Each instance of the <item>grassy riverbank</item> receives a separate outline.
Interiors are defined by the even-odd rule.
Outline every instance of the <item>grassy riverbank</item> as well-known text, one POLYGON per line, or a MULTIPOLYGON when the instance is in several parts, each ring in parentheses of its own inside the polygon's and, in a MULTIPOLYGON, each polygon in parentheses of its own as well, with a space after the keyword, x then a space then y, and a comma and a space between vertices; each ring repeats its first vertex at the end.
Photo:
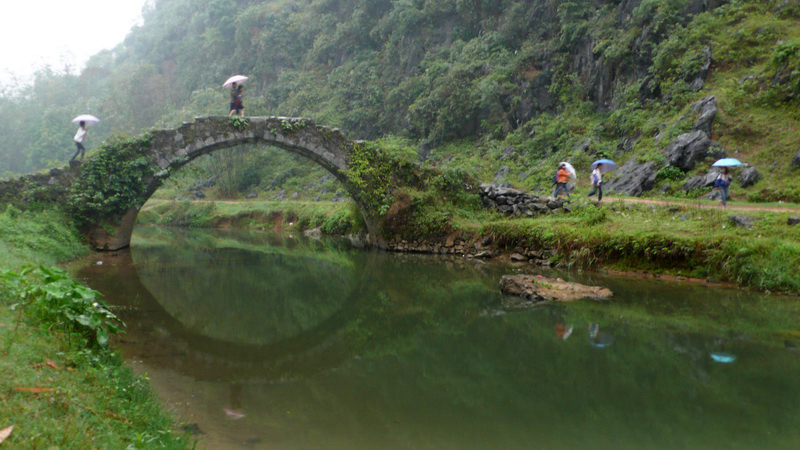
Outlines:
MULTIPOLYGON (((665 205, 629 204, 621 202, 604 203, 597 207, 584 199, 575 199, 571 213, 533 218, 510 218, 478 208, 451 207, 439 205, 440 209, 428 213, 447 218, 447 226, 441 227, 439 235, 429 235, 426 240, 444 240, 448 235, 473 243, 491 237, 493 249, 506 253, 526 253, 543 248, 551 251, 551 263, 578 268, 603 268, 703 278, 731 282, 761 290, 792 292, 800 292, 800 227, 788 225, 788 219, 798 213, 754 210, 745 212, 697 208, 690 203, 665 205), (755 219, 749 228, 735 225, 730 219, 734 214, 755 219)), ((301 230, 319 227, 326 233, 349 232, 360 229, 357 212, 347 204, 318 202, 180 202, 158 201, 141 213, 140 223, 186 226, 276 228, 301 230)), ((418 218, 424 222, 427 218, 423 215, 418 218)))
MULTIPOLYGON (((188 448, 188 441, 173 430, 173 418, 162 410, 145 378, 136 376, 125 366, 117 353, 98 343, 105 336, 95 328, 80 326, 80 316, 72 322, 65 318, 73 305, 94 295, 91 291, 58 272, 34 271, 26 276, 16 277, 21 265, 50 265, 79 257, 90 251, 66 220, 56 211, 21 212, 10 207, 0 214, 0 285, 0 430, 15 426, 4 444, 13 448, 188 448)), ((83 317, 94 319, 92 314, 103 311, 93 302, 85 302, 83 317)))

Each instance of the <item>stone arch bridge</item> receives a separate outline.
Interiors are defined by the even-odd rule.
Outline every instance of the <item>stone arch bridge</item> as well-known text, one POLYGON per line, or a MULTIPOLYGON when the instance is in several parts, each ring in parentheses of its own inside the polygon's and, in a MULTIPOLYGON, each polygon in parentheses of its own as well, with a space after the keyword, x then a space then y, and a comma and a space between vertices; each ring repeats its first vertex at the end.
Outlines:
MULTIPOLYGON (((109 217, 101 223, 88 223, 83 228, 89 241, 97 250, 117 250, 128 246, 139 209, 172 173, 200 156, 219 150, 245 144, 261 144, 277 147, 303 156, 317 163, 341 181, 358 206, 365 220, 368 232, 374 241, 377 234, 377 217, 370 205, 370 195, 365 189, 365 183, 353 183, 348 174, 358 148, 365 148, 363 141, 350 141, 340 130, 316 125, 311 119, 282 117, 252 117, 245 119, 234 119, 227 117, 200 117, 175 129, 151 131, 150 149, 147 155, 150 176, 146 176, 140 181, 145 184, 140 202, 114 217, 109 217)), ((80 168, 51 170, 49 175, 33 175, 22 179, 0 182, 0 203, 8 202, 16 192, 23 190, 25 183, 33 182, 34 186, 49 185, 61 188, 48 201, 65 202, 72 183, 82 177, 80 168)), ((361 167, 365 166, 363 158, 360 162, 361 167)))
MULTIPOLYGON (((157 175, 146 181, 147 187, 144 196, 146 200, 157 190, 165 179, 164 174, 170 174, 199 157, 212 152, 245 144, 261 144, 277 147, 303 156, 319 164, 343 183, 357 203, 362 196, 360 192, 354 192, 345 174, 355 142, 348 140, 340 130, 315 125, 311 119, 280 117, 253 117, 237 122, 228 117, 198 118, 175 129, 154 131, 152 135, 151 161, 157 175)), ((121 219, 113 232, 107 232, 107 227, 98 227, 88 232, 89 241, 98 249, 113 250, 128 246, 139 208, 131 208, 121 219)), ((364 205, 358 204, 364 215, 368 212, 364 205)))

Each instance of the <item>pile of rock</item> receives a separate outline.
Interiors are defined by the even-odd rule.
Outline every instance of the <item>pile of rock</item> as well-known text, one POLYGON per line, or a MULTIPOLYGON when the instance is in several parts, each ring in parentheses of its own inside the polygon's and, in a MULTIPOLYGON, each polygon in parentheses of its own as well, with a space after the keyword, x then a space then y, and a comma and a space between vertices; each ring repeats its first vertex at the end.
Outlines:
POLYGON ((494 209, 502 213, 509 215, 522 215, 531 217, 539 215, 563 212, 570 212, 569 206, 564 198, 543 197, 524 192, 516 189, 501 187, 491 184, 482 184, 479 189, 479 193, 481 200, 486 208, 494 209))

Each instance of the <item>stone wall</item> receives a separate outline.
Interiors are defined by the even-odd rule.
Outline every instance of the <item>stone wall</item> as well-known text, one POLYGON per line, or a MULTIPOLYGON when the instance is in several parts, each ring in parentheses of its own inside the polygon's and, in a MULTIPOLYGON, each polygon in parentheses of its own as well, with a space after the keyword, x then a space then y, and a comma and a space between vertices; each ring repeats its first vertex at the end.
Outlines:
POLYGON ((518 215, 532 217, 547 214, 553 214, 571 211, 566 199, 562 197, 557 198, 538 196, 518 190, 510 188, 499 187, 491 184, 482 184, 479 189, 479 193, 481 200, 486 208, 493 209, 508 215, 518 215))
POLYGON ((32 203, 59 203, 63 202, 75 177, 79 173, 77 164, 74 168, 67 167, 61 168, 54 168, 44 172, 21 176, 0 181, 0 207, 4 208, 6 204, 11 204, 20 209, 25 209, 32 203))

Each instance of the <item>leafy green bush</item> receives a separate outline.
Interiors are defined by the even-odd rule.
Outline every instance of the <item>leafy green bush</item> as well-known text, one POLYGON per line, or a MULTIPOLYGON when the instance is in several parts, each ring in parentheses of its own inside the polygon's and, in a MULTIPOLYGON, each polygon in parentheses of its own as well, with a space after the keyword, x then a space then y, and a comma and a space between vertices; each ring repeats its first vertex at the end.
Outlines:
POLYGON ((656 181, 676 181, 681 180, 685 177, 685 173, 680 169, 676 167, 672 166, 667 166, 659 169, 656 175, 656 181))
POLYGON ((73 183, 67 201, 67 211, 73 218, 79 227, 91 224, 100 224, 112 222, 119 219, 131 208, 139 208, 145 203, 146 181, 156 175, 151 163, 149 153, 151 141, 151 135, 147 134, 141 137, 131 139, 118 136, 106 142, 98 153, 89 158, 82 166, 80 174, 73 183))
POLYGON ((124 325, 110 310, 108 306, 102 298, 102 294, 75 281, 64 270, 39 266, 25 266, 19 272, 9 271, 3 272, 0 277, 17 303, 11 305, 12 309, 24 310, 35 320, 47 326, 60 326, 85 338, 90 345, 107 346, 110 333, 118 333, 124 325))

